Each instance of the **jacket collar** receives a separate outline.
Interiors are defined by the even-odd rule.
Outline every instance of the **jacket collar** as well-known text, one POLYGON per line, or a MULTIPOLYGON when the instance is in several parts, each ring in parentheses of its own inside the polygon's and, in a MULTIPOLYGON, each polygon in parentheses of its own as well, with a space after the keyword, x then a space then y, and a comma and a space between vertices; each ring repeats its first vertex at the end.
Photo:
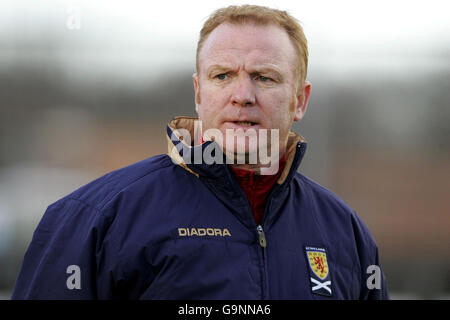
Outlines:
MULTIPOLYGON (((206 141, 202 144, 196 145, 192 142, 197 141, 198 137, 193 136, 197 133, 195 129, 195 122, 198 118, 180 116, 173 119, 167 126, 168 154, 174 162, 196 176, 215 180, 219 180, 230 174, 227 167, 225 158, 223 158, 222 164, 213 163, 209 164, 197 161, 201 156, 207 147, 210 150, 218 150, 219 148, 216 142, 212 141, 206 141), (183 137, 187 137, 186 133, 192 139, 187 144, 183 137)), ((289 183, 297 170, 305 153, 307 144, 303 137, 293 132, 289 133, 286 155, 286 165, 276 184, 285 185, 289 183)))

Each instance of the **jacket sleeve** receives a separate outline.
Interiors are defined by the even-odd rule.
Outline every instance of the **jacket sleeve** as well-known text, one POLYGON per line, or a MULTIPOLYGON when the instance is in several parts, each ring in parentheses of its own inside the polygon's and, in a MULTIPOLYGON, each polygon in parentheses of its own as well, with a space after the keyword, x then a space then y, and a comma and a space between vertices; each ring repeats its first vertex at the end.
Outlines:
POLYGON ((361 278, 360 282, 361 284, 359 300, 385 300, 389 299, 386 280, 380 261, 378 248, 373 238, 368 229, 356 214, 354 214, 352 224, 353 222, 354 234, 358 252, 361 278))
POLYGON ((388 300, 389 296, 387 288, 386 278, 381 266, 380 260, 379 259, 378 248, 374 248, 375 253, 373 256, 373 260, 368 262, 364 264, 363 269, 365 272, 365 276, 363 286, 361 293, 361 299, 370 300, 388 300))
POLYGON ((70 198, 64 198, 49 206, 34 233, 30 244, 25 254, 20 271, 13 290, 12 299, 80 299, 84 300, 95 299, 105 299, 112 298, 107 294, 112 292, 112 284, 104 267, 104 258, 108 253, 109 248, 103 242, 112 218, 108 218, 95 208, 79 200, 70 198))

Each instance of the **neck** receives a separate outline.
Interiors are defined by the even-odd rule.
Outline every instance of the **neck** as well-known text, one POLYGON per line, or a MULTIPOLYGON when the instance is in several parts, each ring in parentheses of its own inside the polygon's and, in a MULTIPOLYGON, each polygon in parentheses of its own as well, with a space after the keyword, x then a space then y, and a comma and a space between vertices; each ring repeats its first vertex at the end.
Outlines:
POLYGON ((240 164, 236 164, 235 161, 229 165, 232 169, 244 170, 246 171, 253 172, 257 175, 272 175, 276 174, 283 169, 286 161, 286 153, 284 152, 281 157, 273 161, 268 164, 246 164, 248 163, 240 164))
POLYGON ((279 179, 286 163, 286 155, 284 154, 279 161, 280 168, 273 175, 263 175, 247 169, 247 166, 238 165, 230 166, 233 173, 241 188, 245 194, 248 201, 257 226, 262 223, 262 218, 265 210, 267 199, 271 191, 279 179))
POLYGON ((227 160, 231 160, 228 163, 231 168, 250 171, 255 172, 255 174, 264 175, 272 175, 277 173, 279 168, 281 167, 280 162, 286 160, 286 148, 281 149, 276 155, 265 158, 265 163, 261 163, 261 161, 254 161, 257 160, 261 160, 257 155, 259 154, 253 154, 251 157, 248 153, 244 155, 230 154, 226 154, 227 160))

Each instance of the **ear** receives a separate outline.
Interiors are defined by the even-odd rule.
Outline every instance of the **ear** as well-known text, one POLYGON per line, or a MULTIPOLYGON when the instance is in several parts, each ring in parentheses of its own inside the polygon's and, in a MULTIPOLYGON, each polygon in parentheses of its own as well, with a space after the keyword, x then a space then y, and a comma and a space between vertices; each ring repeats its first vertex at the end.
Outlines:
POLYGON ((294 121, 298 121, 302 119, 306 111, 308 102, 309 100, 311 89, 311 84, 309 81, 305 81, 302 87, 298 89, 297 96, 297 103, 295 112, 294 121))
POLYGON ((193 76, 194 91, 195 97, 195 109, 198 115, 198 110, 200 102, 200 95, 199 88, 198 77, 197 73, 194 73, 193 76))

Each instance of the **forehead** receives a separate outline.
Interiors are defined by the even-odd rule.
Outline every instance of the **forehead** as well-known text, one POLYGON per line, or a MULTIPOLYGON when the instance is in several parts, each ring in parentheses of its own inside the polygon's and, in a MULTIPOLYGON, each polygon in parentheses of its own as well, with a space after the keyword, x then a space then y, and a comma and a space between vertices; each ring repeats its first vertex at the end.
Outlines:
POLYGON ((237 24, 223 23, 213 30, 204 42, 199 54, 199 59, 200 69, 205 70, 210 66, 214 64, 224 64, 236 66, 248 66, 253 64, 258 65, 273 65, 281 69, 290 70, 296 59, 296 54, 295 49, 288 35, 285 30, 278 26, 273 24, 265 25, 258 25, 253 23, 237 24))

